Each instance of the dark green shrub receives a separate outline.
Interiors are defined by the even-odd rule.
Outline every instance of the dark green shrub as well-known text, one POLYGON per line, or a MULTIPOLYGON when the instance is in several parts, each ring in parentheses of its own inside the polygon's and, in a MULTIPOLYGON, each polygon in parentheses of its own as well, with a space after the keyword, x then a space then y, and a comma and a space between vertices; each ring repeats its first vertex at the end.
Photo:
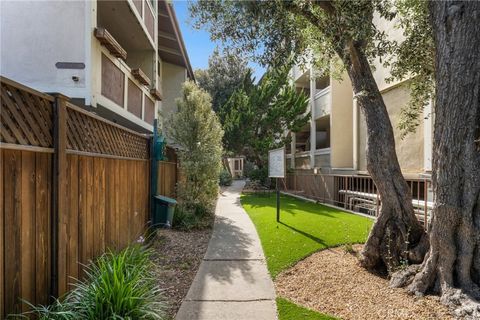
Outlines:
POLYGON ((172 228, 186 231, 196 229, 202 229, 206 228, 211 227, 213 220, 213 215, 211 211, 207 208, 201 205, 197 204, 190 208, 185 208, 187 207, 181 205, 177 205, 174 215, 172 228))
POLYGON ((252 171, 256 169, 255 164, 249 161, 245 161, 243 170, 244 174, 245 177, 250 178, 252 171))
POLYGON ((256 181, 261 184, 261 185, 266 186, 269 184, 268 172, 268 168, 259 168, 261 169, 256 169, 252 170, 249 177, 251 181, 256 181))
POLYGON ((232 179, 233 181, 231 174, 226 170, 222 170, 219 177, 219 182, 220 186, 230 186, 232 183, 232 179))
POLYGON ((150 258, 151 250, 136 244, 130 246, 118 253, 108 252, 99 257, 96 261, 87 267, 85 280, 77 283, 74 289, 61 300, 57 300, 54 304, 48 307, 41 306, 35 307, 30 313, 36 314, 40 319, 147 319, 155 320, 163 319, 165 305, 162 298, 161 291, 154 273, 154 265, 150 258))

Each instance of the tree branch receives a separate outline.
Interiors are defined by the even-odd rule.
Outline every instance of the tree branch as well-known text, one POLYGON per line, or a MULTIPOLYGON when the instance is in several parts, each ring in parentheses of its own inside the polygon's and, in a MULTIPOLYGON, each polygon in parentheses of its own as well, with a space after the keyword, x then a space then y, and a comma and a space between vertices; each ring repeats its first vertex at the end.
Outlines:
MULTIPOLYGON (((341 53, 344 47, 344 44, 340 36, 334 30, 338 28, 332 28, 332 24, 322 20, 321 18, 316 16, 312 10, 307 6, 300 6, 293 1, 280 1, 284 8, 284 9, 293 14, 301 16, 309 22, 325 35, 331 38, 331 43, 337 53, 341 56, 341 53)), ((309 1, 310 6, 317 6, 324 11, 330 22, 334 20, 336 14, 336 10, 330 1, 319 1, 315 0, 310 2, 309 1)))

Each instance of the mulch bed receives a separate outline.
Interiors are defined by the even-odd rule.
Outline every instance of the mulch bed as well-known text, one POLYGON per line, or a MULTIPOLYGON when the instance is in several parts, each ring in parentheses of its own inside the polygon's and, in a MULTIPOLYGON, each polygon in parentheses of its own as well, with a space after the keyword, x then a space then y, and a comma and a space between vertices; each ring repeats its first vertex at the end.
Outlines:
MULTIPOLYGON (((277 294, 299 304, 319 312, 335 316, 345 320, 352 319, 386 319, 390 320, 405 319, 454 319, 445 306, 441 304, 438 297, 434 296, 417 297, 409 294, 403 289, 393 289, 388 286, 388 280, 368 272, 359 266, 357 257, 348 253, 341 247, 320 251, 301 261, 291 268, 283 272, 276 278, 275 283, 277 294)), ((358 253, 363 246, 355 244, 354 249, 358 253)))
POLYGON ((159 229, 153 243, 153 247, 156 252, 153 258, 155 263, 158 267, 156 271, 161 288, 165 289, 163 294, 168 305, 166 310, 168 317, 173 319, 189 289, 207 249, 212 230, 210 227, 209 229, 197 230, 187 232, 164 229, 159 229))

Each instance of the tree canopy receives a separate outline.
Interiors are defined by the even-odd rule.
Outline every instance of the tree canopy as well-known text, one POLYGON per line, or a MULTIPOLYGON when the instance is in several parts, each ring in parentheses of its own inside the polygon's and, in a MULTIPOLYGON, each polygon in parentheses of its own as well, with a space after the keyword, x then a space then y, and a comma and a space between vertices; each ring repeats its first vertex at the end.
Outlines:
POLYGON ((287 143, 285 131, 299 131, 307 122, 310 116, 307 112, 308 98, 304 93, 298 92, 294 86, 289 84, 289 67, 271 68, 256 85, 252 73, 248 72, 241 86, 232 95, 225 105, 224 111, 221 116, 224 120, 224 144, 227 150, 234 153, 246 155, 248 159, 260 166, 264 164, 269 150, 287 143))
POLYGON ((222 56, 216 48, 209 58, 208 69, 195 69, 195 76, 198 86, 208 92, 212 98, 212 106, 214 111, 218 113, 232 94, 241 84, 247 72, 251 70, 247 65, 246 60, 240 56, 226 51, 222 56))

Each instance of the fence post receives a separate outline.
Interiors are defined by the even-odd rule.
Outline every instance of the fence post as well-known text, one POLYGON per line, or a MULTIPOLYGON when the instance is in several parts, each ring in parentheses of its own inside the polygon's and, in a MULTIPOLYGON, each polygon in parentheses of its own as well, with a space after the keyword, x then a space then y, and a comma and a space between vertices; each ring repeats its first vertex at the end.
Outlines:
POLYGON ((56 93, 52 94, 55 98, 53 113, 53 141, 54 145, 53 166, 52 214, 51 227, 52 236, 51 241, 51 296, 59 297, 67 291, 67 276, 66 272, 67 250, 67 219, 68 215, 66 198, 67 192, 66 170, 67 164, 66 154, 67 140, 67 102, 69 98, 61 94, 56 93))
POLYGON ((154 222, 154 213, 155 207, 154 198, 157 194, 158 170, 156 155, 157 150, 155 145, 158 135, 158 119, 154 119, 153 130, 153 134, 150 140, 150 195, 149 199, 150 215, 150 226, 153 226, 154 222))

